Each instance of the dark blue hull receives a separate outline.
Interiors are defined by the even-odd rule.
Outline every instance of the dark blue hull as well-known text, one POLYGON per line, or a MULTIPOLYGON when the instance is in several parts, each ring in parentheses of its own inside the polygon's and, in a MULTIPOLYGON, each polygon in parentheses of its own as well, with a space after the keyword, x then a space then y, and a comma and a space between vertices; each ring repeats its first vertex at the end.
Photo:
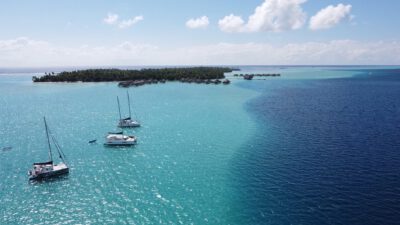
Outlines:
POLYGON ((52 178, 67 174, 69 173, 69 168, 65 168, 60 170, 48 172, 47 173, 43 173, 33 177, 32 176, 28 179, 31 180, 41 180, 45 179, 52 178))

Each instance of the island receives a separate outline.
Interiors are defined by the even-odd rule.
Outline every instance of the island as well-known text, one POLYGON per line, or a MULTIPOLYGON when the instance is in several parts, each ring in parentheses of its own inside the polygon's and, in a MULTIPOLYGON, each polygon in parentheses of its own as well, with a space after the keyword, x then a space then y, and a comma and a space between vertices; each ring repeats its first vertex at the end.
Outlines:
POLYGON ((177 67, 175 68, 156 68, 135 70, 127 69, 126 70, 120 69, 90 69, 71 71, 66 71, 58 73, 45 73, 45 75, 39 77, 35 76, 32 77, 33 82, 105 82, 120 81, 119 85, 124 87, 149 83, 157 83, 159 82, 164 83, 167 81, 175 81, 201 83, 222 83, 218 80, 225 78, 224 73, 231 72, 234 70, 227 67, 177 67))

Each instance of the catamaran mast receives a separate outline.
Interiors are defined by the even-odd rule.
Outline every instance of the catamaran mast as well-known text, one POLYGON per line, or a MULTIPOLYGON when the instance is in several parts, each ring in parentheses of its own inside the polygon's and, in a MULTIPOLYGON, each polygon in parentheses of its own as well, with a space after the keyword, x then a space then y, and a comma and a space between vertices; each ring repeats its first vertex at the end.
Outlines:
POLYGON ((120 122, 122 120, 120 108, 120 104, 118 96, 117 97, 118 106, 119 114, 120 122))
POLYGON ((53 161, 52 154, 51 146, 50 141, 48 128, 47 123, 45 118, 44 116, 44 120, 46 133, 48 144, 49 149, 49 153, 50 161, 53 161))
POLYGON ((133 118, 131 116, 131 112, 130 99, 128 91, 127 92, 128 105, 129 109, 129 118, 133 118))

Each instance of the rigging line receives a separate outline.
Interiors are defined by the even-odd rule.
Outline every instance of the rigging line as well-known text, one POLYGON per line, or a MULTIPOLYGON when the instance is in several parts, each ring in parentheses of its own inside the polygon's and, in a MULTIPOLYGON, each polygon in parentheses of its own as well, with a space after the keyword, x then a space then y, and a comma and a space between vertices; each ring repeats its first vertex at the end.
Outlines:
POLYGON ((62 149, 56 139, 54 138, 59 151, 59 153, 63 160, 66 160, 67 159, 66 156, 62 150, 62 149))
POLYGON ((51 137, 57 150, 59 154, 60 158, 62 158, 62 156, 60 152, 60 147, 56 141, 53 135, 51 135, 51 137))
POLYGON ((56 147, 59 154, 59 157, 64 161, 68 160, 67 159, 66 156, 62 150, 57 140, 54 136, 54 135, 51 134, 52 139, 56 147))
MULTIPOLYGON (((59 155, 59 156, 64 162, 68 160, 67 159, 65 155, 57 141, 50 129, 47 127, 47 123, 46 122, 46 126, 48 134, 51 138, 52 139, 55 146, 59 155)), ((49 139, 49 143, 50 145, 50 141, 49 139)))

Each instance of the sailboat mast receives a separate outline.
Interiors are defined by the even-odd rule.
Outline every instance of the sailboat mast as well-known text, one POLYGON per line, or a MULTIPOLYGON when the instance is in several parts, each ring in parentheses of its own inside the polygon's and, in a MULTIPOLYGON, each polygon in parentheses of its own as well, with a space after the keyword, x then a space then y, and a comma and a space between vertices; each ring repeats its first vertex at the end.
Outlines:
POLYGON ((129 109, 129 118, 131 118, 131 110, 130 101, 130 97, 128 91, 127 92, 128 105, 129 109))
POLYGON ((120 122, 122 120, 120 106, 120 104, 118 96, 117 97, 118 107, 120 122))
POLYGON ((49 155, 50 161, 53 161, 52 154, 51 146, 50 141, 48 128, 47 123, 45 118, 44 116, 44 120, 46 133, 48 143, 49 151, 49 155))

